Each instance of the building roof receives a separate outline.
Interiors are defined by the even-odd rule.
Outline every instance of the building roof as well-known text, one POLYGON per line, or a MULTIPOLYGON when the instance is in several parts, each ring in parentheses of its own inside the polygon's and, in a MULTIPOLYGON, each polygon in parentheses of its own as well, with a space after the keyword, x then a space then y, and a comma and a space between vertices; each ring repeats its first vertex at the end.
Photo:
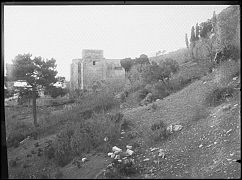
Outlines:
POLYGON ((14 87, 31 87, 31 86, 26 84, 28 83, 24 81, 18 81, 14 82, 14 87))

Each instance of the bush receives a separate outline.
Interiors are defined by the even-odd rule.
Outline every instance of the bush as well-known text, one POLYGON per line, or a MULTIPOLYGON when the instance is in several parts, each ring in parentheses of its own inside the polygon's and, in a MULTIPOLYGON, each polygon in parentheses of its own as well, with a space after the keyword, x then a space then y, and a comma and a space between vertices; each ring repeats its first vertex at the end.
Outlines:
POLYGON ((72 155, 73 155, 71 150, 71 146, 70 144, 71 138, 73 134, 74 133, 72 128, 71 127, 67 127, 67 128, 63 130, 59 135, 58 133, 57 140, 54 145, 55 152, 54 155, 54 159, 57 164, 63 167, 64 166, 69 163, 72 159, 72 155))
POLYGON ((210 106, 217 106, 221 104, 225 101, 226 101, 227 98, 232 97, 233 97, 234 91, 234 89, 230 87, 225 87, 221 88, 218 88, 216 89, 206 97, 206 103, 210 106))
POLYGON ((106 153, 117 140, 119 138, 123 115, 120 113, 115 113, 110 116, 105 115, 100 113, 98 114, 94 114, 90 120, 86 121, 82 121, 68 126, 64 128, 60 134, 58 134, 57 138, 54 143, 49 146, 49 147, 45 149, 45 156, 50 159, 53 157, 55 162, 60 166, 64 166, 72 160, 74 156, 79 156, 83 153, 87 153, 91 150, 95 150, 99 151, 106 153), (103 138, 108 137, 108 142, 105 142, 103 138))
POLYGON ((20 123, 18 122, 13 129, 8 136, 7 141, 7 147, 16 147, 14 148, 18 147, 20 142, 26 138, 28 137, 26 136, 31 136, 35 138, 37 136, 36 133, 37 133, 31 126, 24 123, 20 123))
POLYGON ((141 89, 137 91, 137 101, 139 102, 145 98, 149 92, 147 89, 141 89))
POLYGON ((169 134, 169 132, 167 130, 167 125, 162 121, 160 121, 160 122, 152 124, 151 129, 152 131, 150 135, 151 140, 154 142, 165 140, 168 138, 169 134))
POLYGON ((153 96, 153 99, 162 99, 168 96, 170 93, 168 86, 166 85, 162 82, 158 82, 156 83, 155 83, 151 92, 153 96))

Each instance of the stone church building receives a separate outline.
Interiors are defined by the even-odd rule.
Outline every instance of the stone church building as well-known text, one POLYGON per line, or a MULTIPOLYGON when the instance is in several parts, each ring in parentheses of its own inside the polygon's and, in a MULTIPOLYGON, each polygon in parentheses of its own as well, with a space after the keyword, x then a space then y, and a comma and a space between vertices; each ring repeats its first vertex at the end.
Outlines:
POLYGON ((120 63, 120 59, 105 59, 103 55, 103 50, 97 50, 83 49, 82 52, 82 58, 80 59, 73 59, 71 65, 70 86, 70 90, 72 91, 77 90, 75 89, 81 90, 85 89, 90 90, 94 84, 100 83, 106 81, 106 82, 111 81, 123 81, 125 78, 125 71, 122 67, 120 63))

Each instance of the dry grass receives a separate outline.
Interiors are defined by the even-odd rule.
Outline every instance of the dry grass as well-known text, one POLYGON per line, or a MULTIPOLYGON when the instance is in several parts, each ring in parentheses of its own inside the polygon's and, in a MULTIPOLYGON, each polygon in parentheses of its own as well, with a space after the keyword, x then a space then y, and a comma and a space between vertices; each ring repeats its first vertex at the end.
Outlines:
POLYGON ((100 113, 101 114, 96 114, 90 119, 86 121, 74 122, 68 125, 58 134, 57 139, 48 150, 47 148, 44 154, 48 157, 53 157, 55 162, 60 166, 64 166, 70 162, 73 158, 73 157, 82 155, 84 153, 88 153, 92 150, 95 150, 99 152, 107 152, 110 150, 111 146, 115 144, 120 135, 120 132, 122 120, 122 116, 119 116, 119 114, 107 115, 100 113), (105 137, 108 137, 108 141, 106 143, 104 140, 105 137))

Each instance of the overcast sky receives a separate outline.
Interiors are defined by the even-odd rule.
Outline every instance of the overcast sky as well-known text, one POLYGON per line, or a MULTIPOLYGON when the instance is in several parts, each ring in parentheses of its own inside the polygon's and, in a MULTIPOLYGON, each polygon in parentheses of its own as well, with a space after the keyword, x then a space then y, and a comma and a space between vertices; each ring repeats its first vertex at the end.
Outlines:
POLYGON ((161 5, 122 5, 76 6, 71 5, 67 6, 4 6, 4 57, 5 63, 11 63, 13 58, 18 54, 30 53, 34 56, 41 56, 45 58, 54 58, 57 62, 57 68, 59 75, 65 76, 68 81, 70 77, 70 65, 73 58, 81 58, 82 49, 100 49, 104 50, 104 57, 108 59, 120 59, 128 57, 134 58, 146 53, 149 57, 154 56, 157 51, 162 50, 171 51, 185 47, 185 32, 190 39, 191 27, 197 23, 203 22, 212 17, 213 11, 219 12, 229 6, 219 5, 202 5, 198 6, 190 5, 176 5, 169 6, 161 5))

